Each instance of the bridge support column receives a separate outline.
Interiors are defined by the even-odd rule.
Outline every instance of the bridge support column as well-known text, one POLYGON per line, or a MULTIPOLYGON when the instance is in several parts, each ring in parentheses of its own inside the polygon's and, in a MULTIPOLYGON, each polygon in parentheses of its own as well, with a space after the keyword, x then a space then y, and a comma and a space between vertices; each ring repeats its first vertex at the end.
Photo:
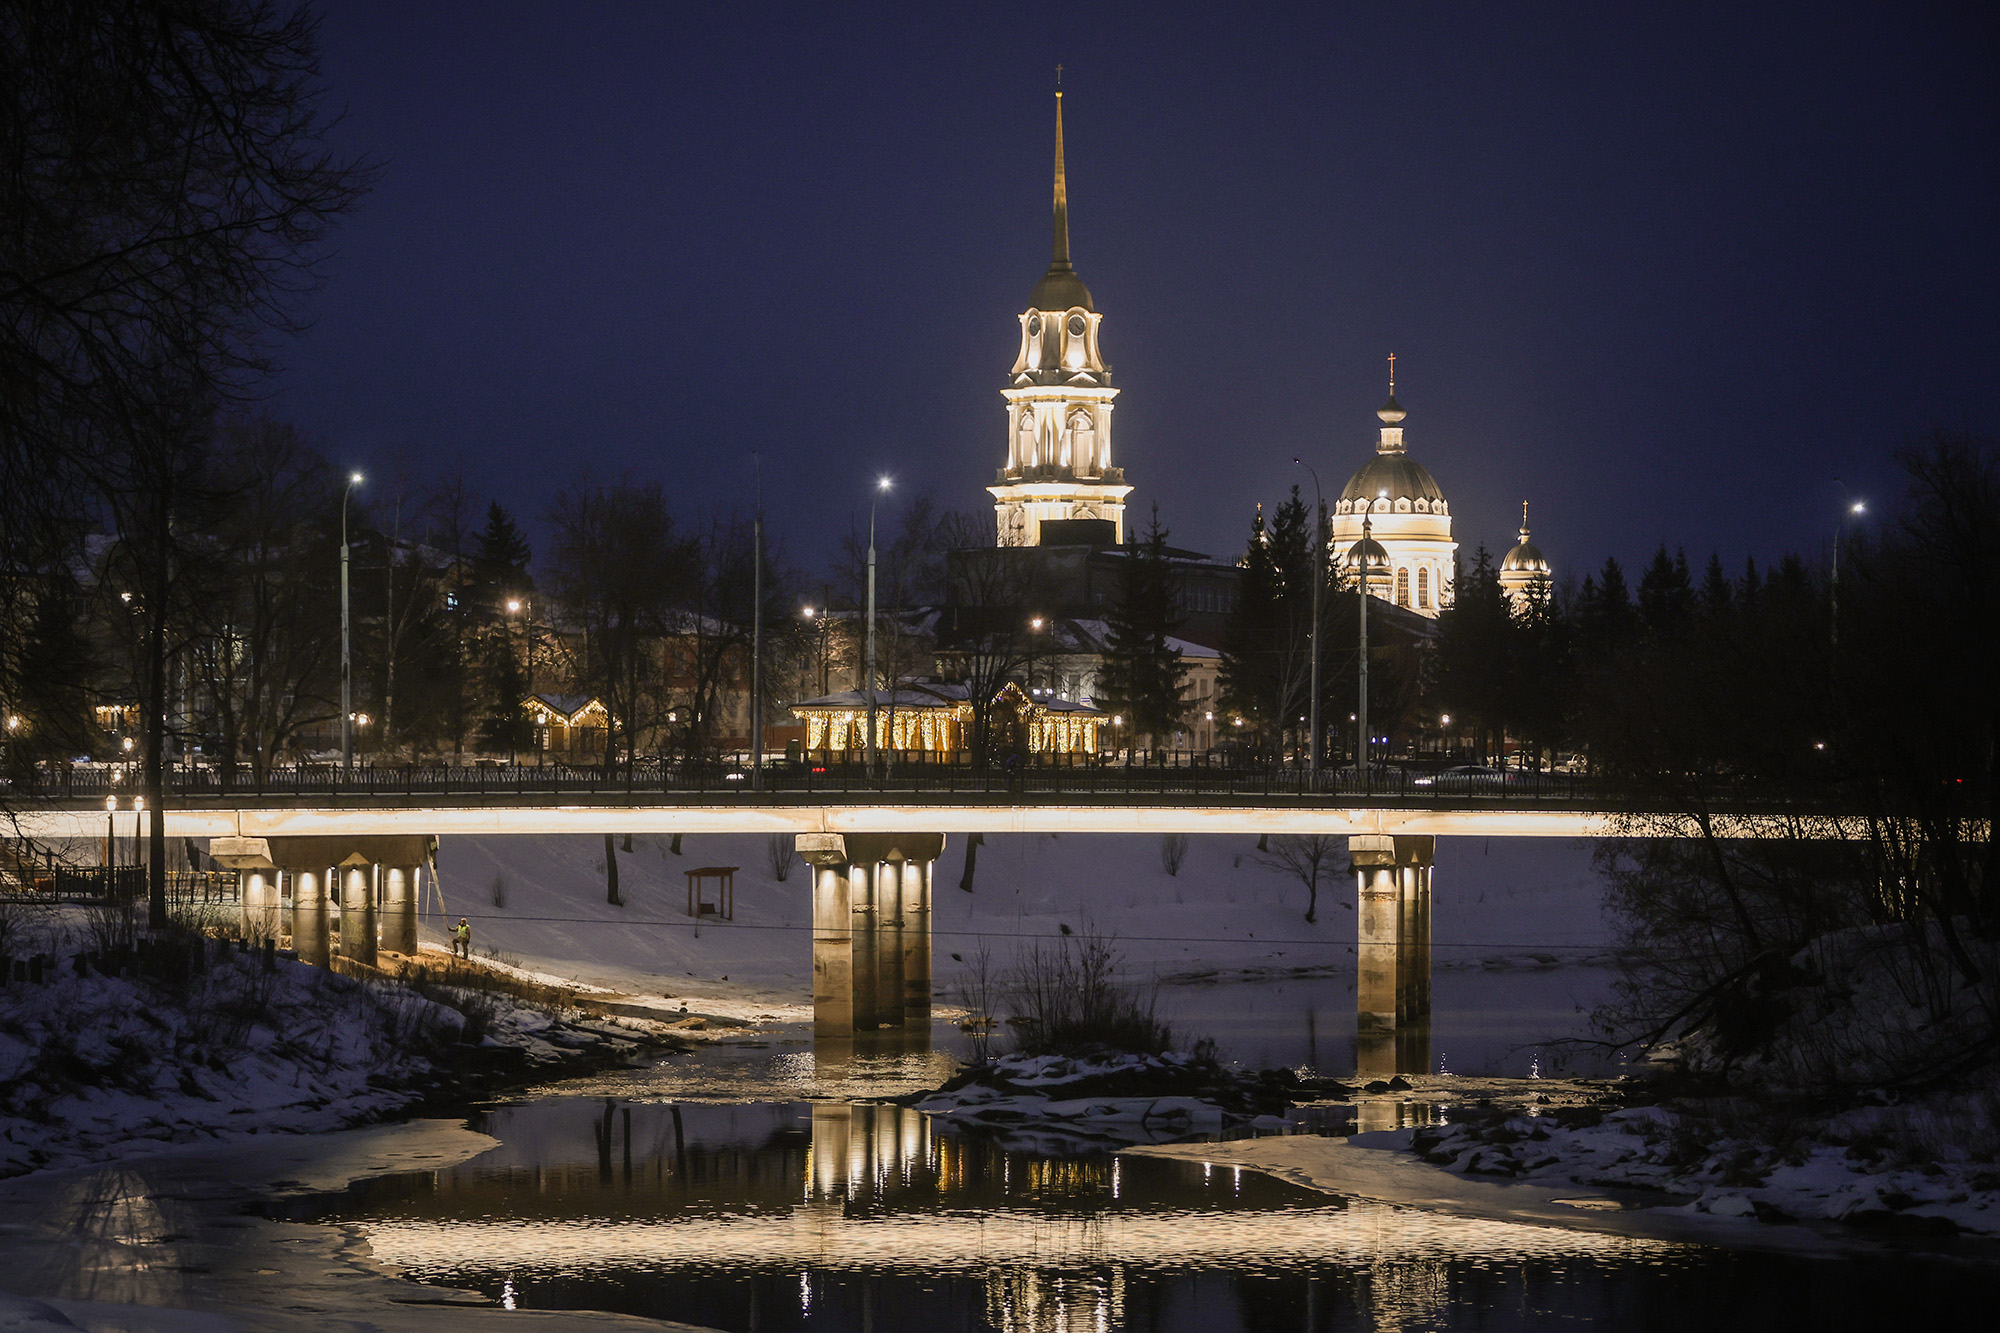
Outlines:
POLYGON ((933 865, 943 849, 943 834, 883 835, 803 834, 796 839, 799 853, 813 870, 814 1029, 816 1038, 843 1039, 883 1029, 904 1029, 927 1036, 930 1011, 930 889, 933 865))
POLYGON ((382 949, 407 956, 415 956, 418 951, 418 866, 389 866, 383 868, 383 917, 380 928, 379 944, 382 949))
POLYGON ((904 1026, 913 1031, 928 1032, 931 1019, 932 990, 931 953, 931 893, 935 861, 904 861, 901 877, 901 900, 902 924, 899 936, 902 956, 902 1009, 904 1026))
POLYGON ((290 871, 293 883, 292 932, 293 946, 302 962, 324 967, 329 966, 331 959, 331 940, 328 871, 319 867, 292 867, 290 871))
POLYGON ((250 868, 238 871, 240 919, 240 934, 245 941, 256 942, 281 934, 281 902, 278 879, 279 872, 274 868, 250 868))
POLYGON ((339 866, 341 881, 341 957, 373 967, 377 961, 377 916, 373 865, 354 857, 339 866))
POLYGON ((1429 1053, 1406 1051, 1397 1036, 1427 1030, 1429 1012, 1431 874, 1436 840, 1428 836, 1356 835, 1350 838, 1350 856, 1357 878, 1358 939, 1357 1020, 1361 1073, 1421 1072, 1429 1053))
POLYGON ((881 943, 878 932, 880 917, 877 896, 880 884, 881 863, 876 861, 856 861, 848 866, 850 890, 850 935, 852 955, 852 1010, 854 1031, 871 1031, 879 1026, 879 956, 881 943))

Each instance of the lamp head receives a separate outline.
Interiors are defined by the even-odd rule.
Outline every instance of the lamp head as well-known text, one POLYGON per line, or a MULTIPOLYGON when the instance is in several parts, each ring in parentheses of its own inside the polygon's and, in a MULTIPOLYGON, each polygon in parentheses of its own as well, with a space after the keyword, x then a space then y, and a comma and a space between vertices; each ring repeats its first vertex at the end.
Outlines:
POLYGON ((892 487, 892 478, 886 475, 878 477, 877 488, 879 492, 887 492, 892 487))
POLYGON ((518 599, 509 599, 506 604, 507 611, 511 614, 519 613, 522 607, 522 602, 518 599))
POLYGON ((1866 503, 1862 501, 1854 501, 1850 507, 1850 513, 1858 515, 1866 512, 1866 503))
POLYGON ((358 485, 363 483, 364 477, 361 472, 357 471, 350 474, 350 486, 358 485))
POLYGON ((105 801, 105 807, 108 813, 115 812, 117 805, 117 798, 114 796, 108 796, 105 801))

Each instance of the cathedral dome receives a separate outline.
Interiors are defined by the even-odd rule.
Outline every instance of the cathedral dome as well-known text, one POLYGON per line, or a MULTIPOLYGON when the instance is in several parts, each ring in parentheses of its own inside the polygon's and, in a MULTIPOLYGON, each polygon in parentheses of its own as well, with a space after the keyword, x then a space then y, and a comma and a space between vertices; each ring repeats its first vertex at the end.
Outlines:
POLYGON ((1054 263, 1033 288, 1029 305, 1030 309, 1047 312, 1058 312, 1077 307, 1094 312, 1093 300, 1089 290, 1069 263, 1054 263))
POLYGON ((1547 576, 1550 572, 1550 565, 1539 549, 1526 539, 1525 530, 1522 541, 1507 552, 1500 566, 1501 572, 1527 574, 1533 576, 1547 576))
POLYGON ((1342 502, 1406 499, 1434 502, 1443 500, 1442 491, 1428 470, 1404 453, 1380 453, 1350 477, 1341 495, 1342 502))

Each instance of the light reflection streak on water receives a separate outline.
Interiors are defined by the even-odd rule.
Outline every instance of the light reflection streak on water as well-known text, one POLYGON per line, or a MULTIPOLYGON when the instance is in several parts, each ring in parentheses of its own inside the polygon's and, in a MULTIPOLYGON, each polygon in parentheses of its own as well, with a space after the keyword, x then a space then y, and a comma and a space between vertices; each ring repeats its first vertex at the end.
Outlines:
POLYGON ((920 1113, 890 1105, 852 1103, 688 1108, 634 1107, 635 1172, 619 1173, 594 1127, 608 1122, 601 1102, 535 1103, 494 1113, 490 1126, 502 1145, 461 1168, 406 1178, 426 1184, 356 1216, 376 1259, 423 1281, 506 1283, 505 1296, 533 1306, 549 1278, 647 1282, 674 1275, 690 1283, 798 1276, 798 1312, 840 1307, 840 1286, 884 1280, 965 1281, 991 1327, 1013 1333, 1079 1333, 1125 1327, 1131 1282, 1150 1290, 1200 1274, 1298 1278, 1344 1269, 1360 1279, 1379 1327, 1421 1327, 1449 1304, 1453 1272, 1518 1273, 1523 1264, 1585 1260, 1612 1265, 1675 1264, 1695 1247, 1595 1232, 1477 1219, 1303 1193, 1233 1167, 1225 1178, 1212 1165, 1112 1158, 1058 1159, 1008 1152, 936 1131, 920 1113))

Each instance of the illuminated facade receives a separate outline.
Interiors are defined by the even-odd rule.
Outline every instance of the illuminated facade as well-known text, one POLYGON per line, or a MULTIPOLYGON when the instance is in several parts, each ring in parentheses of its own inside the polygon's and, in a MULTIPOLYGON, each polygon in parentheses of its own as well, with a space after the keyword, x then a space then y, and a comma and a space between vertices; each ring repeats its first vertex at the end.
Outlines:
POLYGON ((1046 523, 1108 528, 1108 545, 1124 542, 1124 501, 1131 488, 1112 461, 1112 416, 1116 390, 1099 345, 1101 315, 1095 311, 1092 296, 1070 263, 1061 98, 1057 91, 1057 107, 1052 264, 1032 291, 1028 308, 1020 314, 1020 349, 1003 391, 1007 413, 1006 461, 989 490, 995 501, 998 546, 1041 546, 1046 523))
POLYGON ((1435 617, 1451 603, 1455 550, 1449 506, 1433 476, 1406 453, 1402 423, 1406 414, 1395 397, 1392 372, 1390 398, 1377 415, 1381 423, 1376 457, 1352 474, 1330 516, 1333 550, 1342 561, 1362 537, 1364 521, 1387 556, 1387 570, 1376 573, 1372 592, 1422 616, 1435 617))
MULTIPOLYGON (((974 709, 965 685, 926 681, 876 693, 875 703, 878 749, 963 758, 969 751, 974 709)), ((1047 695, 1032 697, 1011 682, 996 695, 990 718, 995 731, 994 749, 1017 748, 1031 754, 1095 754, 1107 715, 1088 704, 1047 695)), ((791 706, 805 726, 804 749, 809 752, 865 751, 869 695, 862 691, 845 691, 791 706)))

